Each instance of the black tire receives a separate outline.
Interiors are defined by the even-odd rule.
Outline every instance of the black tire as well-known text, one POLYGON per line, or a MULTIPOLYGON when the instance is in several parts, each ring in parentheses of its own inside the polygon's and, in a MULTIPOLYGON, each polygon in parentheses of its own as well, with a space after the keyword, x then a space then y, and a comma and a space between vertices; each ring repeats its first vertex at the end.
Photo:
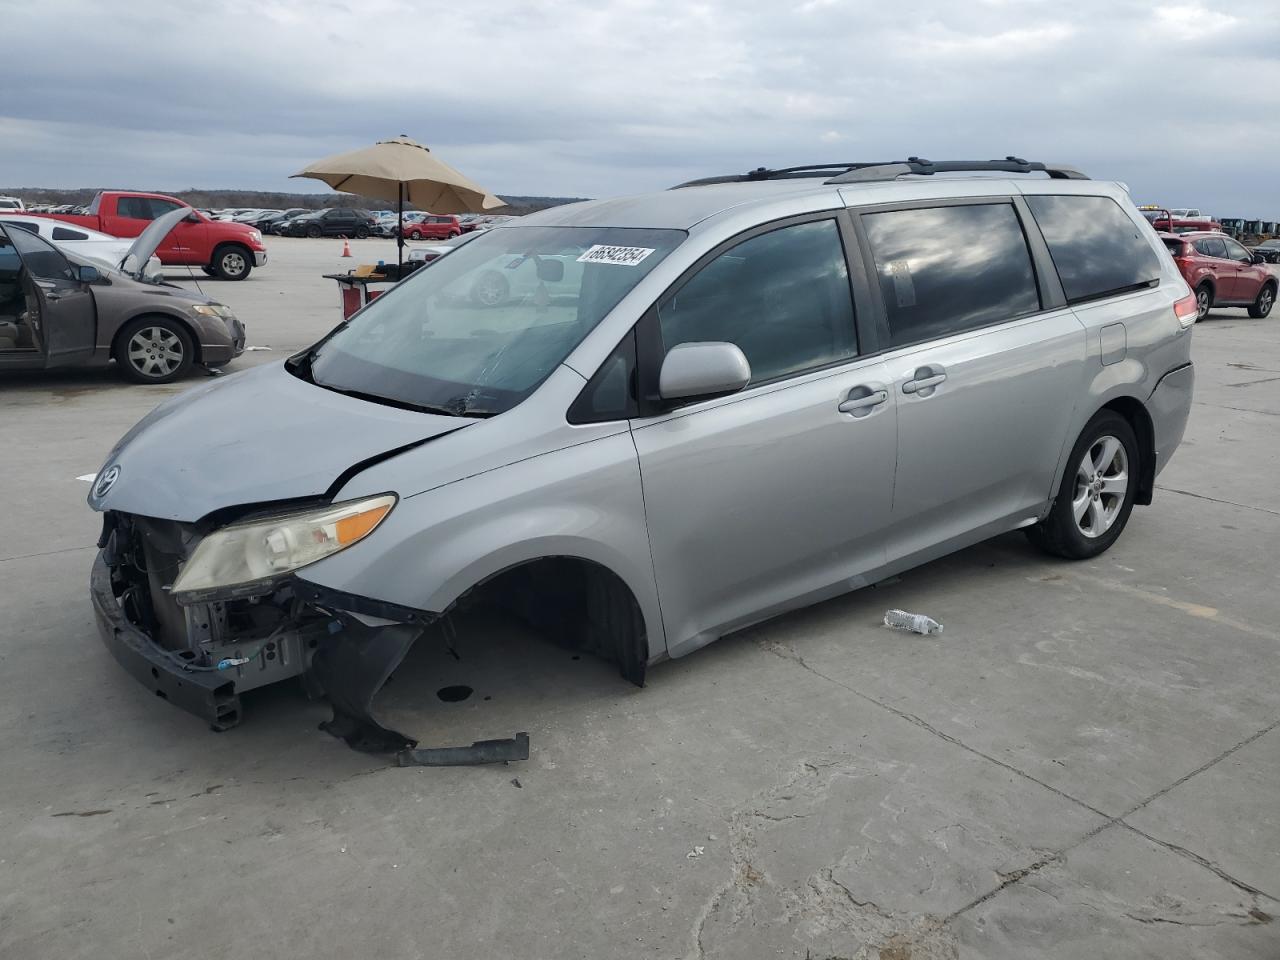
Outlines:
POLYGON ((316 239, 322 237, 322 229, 317 225, 311 225, 306 228, 306 236, 312 239, 316 239))
POLYGON ((1253 304, 1248 307, 1249 316, 1256 319, 1262 319, 1267 317, 1273 308, 1276 297, 1276 283, 1269 282, 1264 284, 1253 304))
POLYGON ((412 240, 421 240, 421 233, 415 230, 408 233, 408 238, 412 240))
POLYGON ((195 353, 191 335, 182 323, 172 318, 163 316, 146 316, 134 319, 121 329, 115 340, 113 354, 124 376, 135 383, 160 384, 169 383, 186 375, 194 363, 195 353), (180 354, 176 362, 166 359, 165 352, 180 354), (139 337, 138 343, 134 343, 135 337, 139 337))
POLYGON ((449 239, 457 238, 461 233, 457 231, 450 231, 447 235, 449 239))
POLYGON ((363 226, 358 226, 355 231, 355 239, 367 239, 369 236, 369 231, 367 227, 363 226))
POLYGON ((470 291, 470 298, 472 302, 480 306, 490 307, 497 306, 507 301, 510 295, 509 284, 505 276, 493 270, 486 270, 478 276, 470 291))
MULTIPOLYGON (((1072 560, 1086 559, 1097 556, 1109 548, 1121 534, 1131 514, 1141 470, 1141 455, 1135 434, 1128 421, 1114 411, 1104 409, 1094 416, 1086 426, 1071 451, 1060 487, 1048 516, 1035 526, 1026 529, 1026 533, 1031 542, 1050 554, 1072 560), (1106 438, 1117 440, 1125 455, 1123 467, 1127 482, 1122 495, 1114 495, 1109 503, 1105 485, 1098 485, 1083 468, 1088 454, 1091 464, 1104 455, 1106 438), (1107 526, 1094 536, 1086 533, 1076 518, 1076 507, 1083 497, 1085 517, 1092 522, 1102 520, 1111 509, 1116 509, 1107 526), (1099 504, 1096 515, 1091 503, 1099 504)), ((1115 454, 1095 476, 1100 476, 1117 465, 1115 454)))
POLYGON ((1214 294, 1213 287, 1208 283, 1202 283, 1195 291, 1198 309, 1196 323, 1204 319, 1208 314, 1213 304, 1214 294))
POLYGON ((210 266, 215 276, 228 281, 238 281, 246 279, 250 274, 253 268, 253 254, 246 248, 240 245, 230 244, 215 249, 214 259, 210 266))

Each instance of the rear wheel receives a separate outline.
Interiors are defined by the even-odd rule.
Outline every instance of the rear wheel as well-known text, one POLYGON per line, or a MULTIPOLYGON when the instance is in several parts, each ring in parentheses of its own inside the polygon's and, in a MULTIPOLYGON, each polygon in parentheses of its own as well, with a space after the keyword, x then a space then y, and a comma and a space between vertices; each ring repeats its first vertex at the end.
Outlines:
POLYGON ((211 267, 215 275, 224 280, 237 281, 248 277, 252 269, 252 261, 250 252, 243 247, 233 245, 222 247, 215 251, 214 258, 211 267))
POLYGON ((1260 291, 1256 300, 1248 309, 1249 316, 1260 319, 1268 316, 1275 302, 1276 296, 1276 285, 1272 283, 1265 283, 1260 291))
POLYGON ((1212 305, 1213 299, 1213 291, 1211 286, 1206 283, 1198 287, 1195 292, 1197 303, 1197 321, 1204 319, 1207 315, 1212 305))
POLYGON ((130 322, 117 337, 114 355, 125 376, 134 382, 157 384, 168 383, 185 375, 194 362, 194 350, 191 337, 184 326, 176 320, 164 317, 142 317, 130 322))
POLYGON ((1112 410, 1102 410, 1086 425, 1073 449, 1057 496, 1047 518, 1027 530, 1028 538, 1043 550, 1067 559, 1085 559, 1099 555, 1111 546, 1123 530, 1131 513, 1141 469, 1139 448, 1132 426, 1121 416, 1112 410))

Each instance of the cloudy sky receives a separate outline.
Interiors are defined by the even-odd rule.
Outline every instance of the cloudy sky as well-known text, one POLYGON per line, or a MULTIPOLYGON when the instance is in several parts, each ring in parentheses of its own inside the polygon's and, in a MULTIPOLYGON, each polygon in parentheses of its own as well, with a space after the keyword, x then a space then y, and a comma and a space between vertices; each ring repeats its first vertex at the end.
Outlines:
POLYGON ((518 0, 219 0, 0 0, 5 36, 0 114, 0 186, 310 189, 286 177, 311 160, 403 132, 429 146, 495 193, 610 196, 656 189, 694 176, 805 162, 881 159, 1017 156, 1073 163, 1096 177, 1126 181, 1138 200, 1205 207, 1217 214, 1280 217, 1280 0, 811 0, 794 4, 748 0, 518 0))

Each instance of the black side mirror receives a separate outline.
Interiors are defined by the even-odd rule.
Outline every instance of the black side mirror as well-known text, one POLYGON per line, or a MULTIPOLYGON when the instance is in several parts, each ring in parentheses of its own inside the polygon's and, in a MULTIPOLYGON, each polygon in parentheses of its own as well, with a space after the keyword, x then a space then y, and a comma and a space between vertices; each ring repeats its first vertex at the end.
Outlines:
POLYGON ((1266 263, 1266 258, 1261 254, 1256 252, 1252 254, 1251 261, 1254 265, 1262 264, 1266 263))
POLYGON ((81 265, 78 269, 78 278, 81 283, 93 283, 99 280, 101 277, 100 271, 95 267, 88 265, 81 265))

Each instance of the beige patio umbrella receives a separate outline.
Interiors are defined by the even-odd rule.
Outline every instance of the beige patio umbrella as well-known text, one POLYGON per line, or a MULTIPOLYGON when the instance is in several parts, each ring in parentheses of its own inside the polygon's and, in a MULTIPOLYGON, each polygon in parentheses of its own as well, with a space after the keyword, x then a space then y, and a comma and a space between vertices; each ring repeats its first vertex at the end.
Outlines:
POLYGON ((403 208, 406 200, 420 209, 438 213, 477 213, 505 205, 501 199, 489 193, 443 161, 427 147, 402 135, 366 148, 331 156, 313 163, 290 177, 318 179, 338 190, 397 202, 399 226, 398 232, 398 265, 403 263, 403 208))

